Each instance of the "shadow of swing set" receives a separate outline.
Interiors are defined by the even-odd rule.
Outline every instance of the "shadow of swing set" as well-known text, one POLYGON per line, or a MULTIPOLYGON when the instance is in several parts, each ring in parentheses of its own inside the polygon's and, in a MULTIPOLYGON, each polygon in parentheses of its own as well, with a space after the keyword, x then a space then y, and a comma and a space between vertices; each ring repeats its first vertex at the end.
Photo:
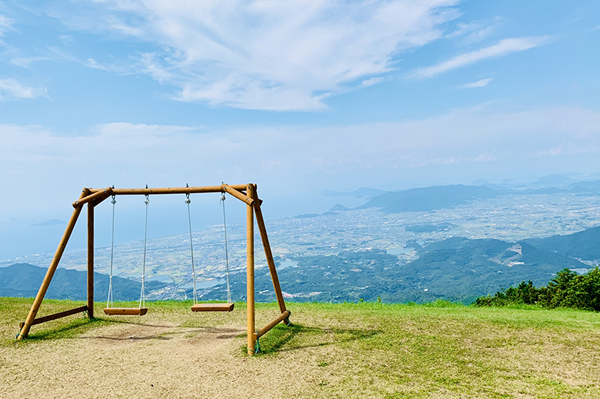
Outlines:
POLYGON ((16 339, 21 340, 28 337, 31 326, 86 311, 89 318, 94 319, 94 208, 108 198, 112 196, 113 213, 110 279, 108 301, 104 312, 109 315, 145 315, 148 310, 145 306, 144 291, 148 204, 150 195, 185 194, 188 207, 188 218, 190 230, 190 248, 192 256, 192 268, 194 292, 194 304, 190 310, 197 312, 212 311, 232 311, 234 306, 230 294, 225 213, 225 208, 223 203, 228 303, 197 303, 195 283, 196 278, 194 266, 189 194, 199 193, 221 193, 223 202, 226 193, 246 203, 247 213, 246 221, 247 273, 247 320, 248 354, 253 355, 258 350, 258 339, 282 321, 289 326, 290 311, 286 307, 277 274, 261 209, 262 201, 258 197, 256 184, 236 185, 223 184, 220 186, 179 187, 167 188, 110 188, 100 189, 84 188, 78 200, 73 203, 74 211, 26 319, 21 325, 21 329, 16 339), (142 288, 139 308, 112 308, 112 275, 114 236, 115 197, 120 195, 146 195, 146 220, 144 246, 144 257, 142 269, 142 288), (87 228, 87 305, 73 309, 38 318, 36 316, 80 214, 87 203, 87 228), (255 330, 254 247, 254 216, 258 226, 280 311, 280 315, 263 327, 255 330))

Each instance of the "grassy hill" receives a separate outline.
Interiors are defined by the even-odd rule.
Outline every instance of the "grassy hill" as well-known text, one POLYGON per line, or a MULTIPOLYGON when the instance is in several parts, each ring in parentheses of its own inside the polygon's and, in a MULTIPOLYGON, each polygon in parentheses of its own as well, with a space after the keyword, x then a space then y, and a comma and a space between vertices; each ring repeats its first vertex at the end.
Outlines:
MULTIPOLYGON (((94 397, 162 397, 185 398, 199 397, 340 398, 519 398, 596 398, 600 396, 600 313, 568 310, 545 310, 532 307, 510 308, 479 308, 442 302, 419 305, 388 305, 376 303, 342 304, 289 303, 294 327, 279 326, 261 340, 262 354, 249 359, 244 353, 245 335, 245 303, 236 303, 236 310, 229 314, 194 314, 189 311, 190 302, 150 302, 148 316, 110 318, 103 316, 91 322, 76 315, 32 328, 31 340, 14 343, 18 323, 24 317, 32 300, 0 297, 0 397, 30 397, 40 393, 47 398, 94 397)), ((276 304, 260 304, 257 308, 257 325, 263 325, 277 315, 276 304)), ((40 315, 67 309, 80 303, 53 300, 44 302, 40 315)))

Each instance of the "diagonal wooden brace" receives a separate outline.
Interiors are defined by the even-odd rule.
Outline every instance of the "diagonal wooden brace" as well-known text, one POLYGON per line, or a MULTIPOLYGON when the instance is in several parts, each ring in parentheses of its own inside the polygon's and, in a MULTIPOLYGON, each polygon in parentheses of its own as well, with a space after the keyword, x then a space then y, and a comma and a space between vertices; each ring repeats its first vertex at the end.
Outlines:
POLYGON ((251 198, 245 195, 239 191, 224 183, 221 187, 223 192, 226 192, 233 196, 237 198, 248 205, 251 206, 254 204, 254 200, 251 198))

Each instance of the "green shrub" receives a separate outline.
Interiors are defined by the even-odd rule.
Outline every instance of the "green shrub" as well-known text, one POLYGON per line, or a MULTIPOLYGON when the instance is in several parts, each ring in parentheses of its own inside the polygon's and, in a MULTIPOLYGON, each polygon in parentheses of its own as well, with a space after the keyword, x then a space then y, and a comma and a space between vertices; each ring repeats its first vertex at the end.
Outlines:
POLYGON ((600 269, 596 267, 587 273, 580 275, 568 269, 563 269, 544 287, 536 288, 531 281, 521 282, 518 286, 500 290, 493 296, 485 296, 477 298, 474 304, 476 306, 504 306, 516 304, 536 304, 548 308, 564 307, 588 310, 600 311, 600 269))

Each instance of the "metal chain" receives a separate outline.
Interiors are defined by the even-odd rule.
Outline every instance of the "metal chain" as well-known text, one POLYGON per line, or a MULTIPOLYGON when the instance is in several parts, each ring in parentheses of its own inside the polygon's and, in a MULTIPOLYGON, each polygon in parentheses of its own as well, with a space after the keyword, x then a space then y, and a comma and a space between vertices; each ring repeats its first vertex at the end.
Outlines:
MULTIPOLYGON (((195 273, 194 252, 193 246, 192 227, 191 216, 190 205, 191 201, 189 193, 186 193, 186 198, 185 203, 187 204, 188 218, 189 231, 190 241, 190 247, 192 267, 193 289, 193 303, 196 304, 197 302, 196 275, 195 273)), ((188 187, 187 183, 185 187, 188 187)))
POLYGON ((142 277, 141 290, 139 308, 145 307, 145 298, 144 294, 145 288, 146 263, 147 238, 148 216, 148 209, 150 200, 148 193, 144 196, 146 197, 144 202, 146 206, 145 217, 145 230, 144 241, 143 258, 142 277))
POLYGON ((226 197, 224 192, 221 196, 221 201, 223 213, 223 223, 224 233, 225 249, 226 271, 226 276, 227 298, 227 302, 232 304, 232 300, 230 286, 229 272, 228 249, 227 233, 226 224, 226 218, 225 203, 226 197))
POLYGON ((107 304, 107 308, 113 307, 113 293, 112 289, 113 281, 113 274, 114 252, 114 245, 115 217, 116 199, 115 195, 112 195, 111 202, 113 206, 112 213, 112 220, 111 243, 110 267, 109 283, 107 304))

